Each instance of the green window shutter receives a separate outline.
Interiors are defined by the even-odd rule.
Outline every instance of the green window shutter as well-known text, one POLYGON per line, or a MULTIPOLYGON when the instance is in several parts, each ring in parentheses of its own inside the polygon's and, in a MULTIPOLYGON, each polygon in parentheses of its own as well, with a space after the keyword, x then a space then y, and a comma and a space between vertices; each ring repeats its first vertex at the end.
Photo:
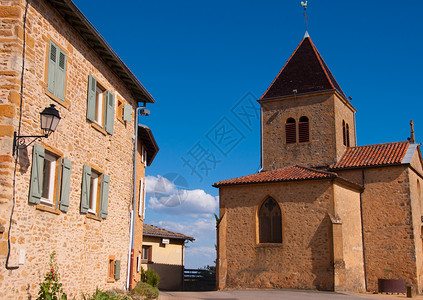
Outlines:
POLYGON ((63 158, 62 163, 62 173, 61 194, 60 205, 59 207, 62 212, 67 212, 69 207, 70 182, 71 178, 71 161, 65 158, 63 158))
POLYGON ((99 216, 104 219, 107 218, 108 214, 108 197, 110 181, 110 176, 105 174, 104 173, 101 177, 101 192, 99 216))
POLYGON ((89 208, 90 191, 91 183, 91 167, 84 165, 83 168, 82 186, 81 201, 80 209, 81 213, 87 213, 89 208))
POLYGON ((45 149, 36 143, 33 148, 32 169, 30 186, 29 199, 29 203, 39 204, 42 193, 43 169, 44 165, 45 149))
POLYGON ((120 260, 116 260, 115 262, 114 271, 114 278, 115 280, 119 280, 120 278, 120 270, 121 264, 120 260))
POLYGON ((55 92, 55 84, 57 63, 58 55, 58 48, 51 40, 50 42, 49 51, 48 68, 48 72, 47 89, 50 93, 54 94, 55 92))
POLYGON ((65 98, 66 75, 66 55, 59 47, 58 50, 58 60, 56 64, 55 78, 55 82, 54 89, 55 90, 54 95, 58 97, 59 99, 64 100, 65 98))
POLYGON ((105 114, 105 129, 108 133, 112 135, 113 134, 114 120, 114 111, 115 101, 115 97, 110 91, 106 91, 105 93, 106 97, 105 114))
POLYGON ((88 78, 88 87, 87 106, 87 119, 93 122, 95 121, 96 100, 96 90, 97 82, 95 78, 90 74, 88 78))
POLYGON ((123 120, 129 122, 133 121, 132 120, 132 106, 128 104, 124 104, 123 107, 123 120))

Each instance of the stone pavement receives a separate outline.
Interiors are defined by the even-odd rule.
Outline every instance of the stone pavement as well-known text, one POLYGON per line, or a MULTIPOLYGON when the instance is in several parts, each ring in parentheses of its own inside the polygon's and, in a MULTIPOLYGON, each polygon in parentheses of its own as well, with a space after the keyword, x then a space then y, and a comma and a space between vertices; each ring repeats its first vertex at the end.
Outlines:
MULTIPOLYGON (((405 294, 397 295, 373 294, 340 293, 312 291, 290 290, 226 290, 224 291, 196 292, 169 292, 161 291, 158 300, 181 300, 185 299, 192 300, 217 300, 221 299, 234 300, 255 300, 259 299, 264 300, 282 299, 287 300, 300 300, 304 299, 323 300, 345 300, 386 299, 384 300, 408 299, 405 294)), ((422 300, 423 296, 417 296, 413 299, 418 299, 422 300)))

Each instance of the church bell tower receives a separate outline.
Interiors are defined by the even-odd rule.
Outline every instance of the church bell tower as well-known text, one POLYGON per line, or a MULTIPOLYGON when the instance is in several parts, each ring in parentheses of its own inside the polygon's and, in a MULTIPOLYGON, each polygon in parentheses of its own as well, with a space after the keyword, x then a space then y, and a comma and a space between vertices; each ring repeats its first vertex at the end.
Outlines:
POLYGON ((307 32, 303 39, 275 79, 260 99, 262 115, 262 170, 266 171, 294 165, 313 167, 325 167, 337 162, 348 146, 356 146, 355 119, 355 109, 347 98, 319 53, 307 32))

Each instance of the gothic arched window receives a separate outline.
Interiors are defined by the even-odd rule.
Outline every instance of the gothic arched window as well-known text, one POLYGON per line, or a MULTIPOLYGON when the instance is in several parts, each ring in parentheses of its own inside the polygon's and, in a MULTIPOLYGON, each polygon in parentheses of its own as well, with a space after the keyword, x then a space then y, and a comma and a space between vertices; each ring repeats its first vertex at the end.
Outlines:
POLYGON ((260 208, 258 213, 259 227, 259 243, 282 243, 282 221, 281 210, 279 206, 275 200, 269 197, 263 203, 260 208))
POLYGON ((309 121, 308 117, 304 116, 302 116, 299 120, 299 142, 309 142, 309 121))
POLYGON ((286 144, 295 143, 296 143, 296 123, 295 119, 291 118, 290 118, 286 121, 285 128, 286 140, 286 144))

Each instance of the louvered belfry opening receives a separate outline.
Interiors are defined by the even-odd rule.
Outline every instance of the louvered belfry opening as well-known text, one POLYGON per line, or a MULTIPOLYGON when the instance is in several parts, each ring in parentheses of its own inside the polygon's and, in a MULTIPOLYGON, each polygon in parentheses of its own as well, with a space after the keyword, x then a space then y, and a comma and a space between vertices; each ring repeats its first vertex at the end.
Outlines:
POLYGON ((295 119, 291 118, 289 118, 286 122, 285 126, 286 140, 286 144, 296 143, 296 123, 295 119))
POLYGON ((301 143, 305 142, 309 142, 309 121, 308 117, 304 116, 299 119, 299 142, 301 143))
POLYGON ((261 206, 259 212, 259 243, 282 243, 282 223, 281 210, 279 206, 275 200, 269 197, 264 202, 261 206))

